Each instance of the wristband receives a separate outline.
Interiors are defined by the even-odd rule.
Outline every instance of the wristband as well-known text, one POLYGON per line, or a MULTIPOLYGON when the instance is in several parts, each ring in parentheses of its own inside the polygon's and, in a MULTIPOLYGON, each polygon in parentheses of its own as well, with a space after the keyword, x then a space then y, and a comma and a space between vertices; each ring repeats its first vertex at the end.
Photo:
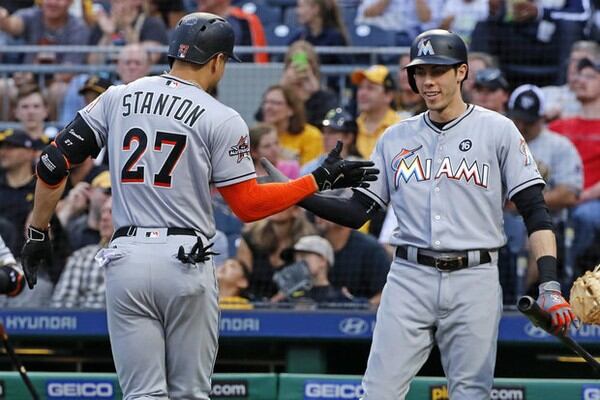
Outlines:
POLYGON ((539 279, 542 284, 549 281, 557 281, 557 261, 556 257, 547 255, 541 257, 537 259, 537 264, 539 272, 539 279))

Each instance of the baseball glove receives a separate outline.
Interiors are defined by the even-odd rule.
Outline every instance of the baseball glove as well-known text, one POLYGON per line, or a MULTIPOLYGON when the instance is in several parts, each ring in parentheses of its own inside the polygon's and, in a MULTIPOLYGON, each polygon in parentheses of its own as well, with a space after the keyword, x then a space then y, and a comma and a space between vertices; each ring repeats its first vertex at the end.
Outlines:
POLYGON ((600 324, 600 264, 592 271, 587 271, 584 275, 580 277, 573 283, 570 294, 570 302, 572 310, 579 320, 584 323, 591 324, 600 324))

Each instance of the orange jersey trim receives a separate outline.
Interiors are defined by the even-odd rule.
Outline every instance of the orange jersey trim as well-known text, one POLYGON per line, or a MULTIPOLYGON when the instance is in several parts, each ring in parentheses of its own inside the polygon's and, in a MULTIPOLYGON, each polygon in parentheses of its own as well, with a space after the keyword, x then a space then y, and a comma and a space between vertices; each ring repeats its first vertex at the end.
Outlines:
POLYGON ((252 222, 266 217, 284 210, 294 205, 303 199, 313 194, 317 191, 317 186, 313 176, 310 174, 285 183, 278 183, 260 184, 254 179, 247 180, 236 184, 217 188, 232 210, 238 218, 245 222, 252 222))

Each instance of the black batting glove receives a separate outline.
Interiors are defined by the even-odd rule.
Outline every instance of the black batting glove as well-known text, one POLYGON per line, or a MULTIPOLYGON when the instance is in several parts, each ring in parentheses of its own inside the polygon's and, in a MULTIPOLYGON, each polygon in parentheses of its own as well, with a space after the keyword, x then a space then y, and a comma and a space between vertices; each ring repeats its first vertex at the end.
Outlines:
POLYGON ((340 188, 359 187, 369 187, 369 181, 373 181, 377 180, 378 169, 368 167, 374 167, 374 163, 370 161, 350 161, 342 159, 340 155, 342 147, 342 142, 338 141, 335 148, 331 151, 321 165, 312 173, 320 191, 340 188))
POLYGON ((43 262, 50 266, 52 259, 52 248, 48 234, 48 230, 40 230, 29 225, 27 228, 26 243, 24 244, 21 256, 24 275, 28 285, 29 289, 34 289, 33 288, 37 282, 37 272, 39 267, 43 262))

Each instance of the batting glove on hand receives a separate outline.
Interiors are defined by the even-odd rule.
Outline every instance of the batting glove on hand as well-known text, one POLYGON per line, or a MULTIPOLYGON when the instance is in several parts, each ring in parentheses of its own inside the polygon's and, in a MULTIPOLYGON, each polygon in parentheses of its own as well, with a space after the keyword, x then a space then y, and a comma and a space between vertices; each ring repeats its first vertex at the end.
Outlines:
POLYGON ((349 161, 342 159, 340 155, 342 147, 342 142, 338 141, 335 148, 329 154, 320 166, 312 173, 320 191, 340 188, 357 187, 369 187, 369 181, 376 181, 379 170, 374 168, 369 168, 375 164, 370 161, 349 161))
POLYGON ((48 230, 39 230, 29 225, 27 228, 26 242, 21 253, 23 270, 29 289, 33 289, 33 288, 37 282, 37 272, 39 267, 42 263, 51 264, 52 258, 52 248, 48 234, 48 230))
POLYGON ((551 317, 552 325, 555 334, 559 334, 566 335, 572 322, 576 323, 576 318, 572 311, 569 303, 564 298, 561 293, 560 283, 554 281, 549 281, 539 285, 539 295, 536 303, 543 309, 549 313, 551 317))

